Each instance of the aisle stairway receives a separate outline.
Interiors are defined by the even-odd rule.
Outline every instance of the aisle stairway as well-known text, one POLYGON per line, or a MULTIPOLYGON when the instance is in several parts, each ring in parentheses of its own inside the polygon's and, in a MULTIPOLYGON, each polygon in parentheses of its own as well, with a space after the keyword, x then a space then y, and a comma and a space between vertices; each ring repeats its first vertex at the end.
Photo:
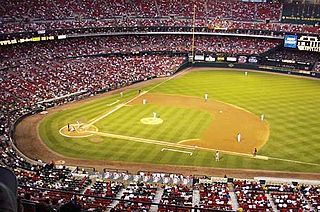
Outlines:
MULTIPOLYGON (((112 202, 108 207, 108 211, 109 211, 116 206, 119 202, 118 200, 113 200, 112 202)), ((120 190, 116 196, 116 199, 121 199, 121 197, 122 197, 125 190, 124 188, 120 190)))
POLYGON ((239 207, 239 203, 238 205, 236 194, 234 192, 234 188, 232 183, 228 183, 229 190, 229 194, 231 199, 232 205, 232 210, 236 211, 239 207))
POLYGON ((274 203, 270 194, 266 194, 266 196, 271 205, 273 211, 275 212, 279 211, 277 209, 277 207, 274 203))
MULTIPOLYGON (((153 203, 155 203, 159 204, 163 194, 164 191, 165 190, 159 187, 154 198, 153 203)), ((152 212, 157 212, 158 210, 158 205, 152 205, 149 211, 152 212)))
POLYGON ((198 189, 194 189, 193 191, 192 202, 192 206, 195 207, 197 206, 198 208, 200 201, 200 193, 198 189))

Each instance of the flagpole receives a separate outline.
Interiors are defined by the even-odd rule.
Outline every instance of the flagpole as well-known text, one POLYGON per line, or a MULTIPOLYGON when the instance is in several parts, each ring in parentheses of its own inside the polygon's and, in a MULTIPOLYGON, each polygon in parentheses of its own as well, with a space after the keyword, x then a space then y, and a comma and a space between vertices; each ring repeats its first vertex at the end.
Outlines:
POLYGON ((194 3, 193 14, 193 20, 192 35, 192 50, 191 48, 192 54, 192 62, 194 62, 195 50, 195 22, 196 14, 195 12, 196 6, 194 3))

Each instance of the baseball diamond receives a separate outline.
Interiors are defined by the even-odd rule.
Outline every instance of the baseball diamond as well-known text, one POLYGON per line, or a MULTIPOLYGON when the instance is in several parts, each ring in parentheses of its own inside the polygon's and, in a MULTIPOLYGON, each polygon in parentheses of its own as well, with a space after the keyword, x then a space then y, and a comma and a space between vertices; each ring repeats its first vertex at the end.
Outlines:
MULTIPOLYGON (((297 171, 318 172, 320 169, 319 148, 316 144, 320 141, 318 130, 319 120, 314 118, 314 114, 320 112, 320 100, 313 98, 313 91, 319 88, 319 81, 266 73, 250 72, 246 76, 243 70, 211 70, 202 68, 185 71, 171 78, 160 80, 124 90, 122 99, 117 92, 111 95, 103 95, 77 103, 49 110, 49 114, 39 116, 30 128, 28 118, 18 125, 16 133, 17 138, 23 138, 27 128, 39 135, 40 139, 23 139, 23 142, 30 142, 30 146, 35 146, 39 141, 44 143, 32 152, 40 158, 50 157, 55 154, 59 159, 68 160, 68 158, 95 161, 97 166, 102 161, 115 161, 157 164, 163 164, 195 166, 297 171), (220 151, 222 156, 220 162, 215 164, 213 156, 216 150, 220 151), (67 124, 77 125, 77 121, 81 125, 72 132, 68 131, 67 124), (161 120, 158 124, 141 123, 146 117, 151 122, 161 120), (204 101, 203 95, 207 91, 209 95, 208 101, 204 101), (178 152, 185 151, 192 152, 192 156, 178 152), (237 141, 237 133, 241 133, 241 142, 237 141), (258 149, 257 156, 253 156, 254 148, 258 149), (161 151, 167 147, 175 151, 161 151), (151 114, 156 111, 156 120, 151 114), (143 104, 143 99, 147 99, 147 104, 143 104), (261 113, 266 117, 261 121, 261 113), (138 95, 138 89, 144 91, 138 95), (277 166, 272 165, 276 162, 277 166)), ((28 155, 27 149, 18 142, 19 147, 28 155)))

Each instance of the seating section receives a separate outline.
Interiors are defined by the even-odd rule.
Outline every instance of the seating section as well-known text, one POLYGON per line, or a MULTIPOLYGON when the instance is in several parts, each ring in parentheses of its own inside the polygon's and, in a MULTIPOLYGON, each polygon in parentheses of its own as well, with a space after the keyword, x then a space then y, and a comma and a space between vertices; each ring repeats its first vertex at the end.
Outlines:
MULTIPOLYGON (((59 30, 61 34, 88 33, 107 32, 112 33, 116 31, 125 32, 145 32, 147 27, 153 27, 152 30, 157 31, 170 31, 177 32, 184 31, 191 32, 193 24, 191 19, 174 19, 166 17, 167 18, 156 19, 144 18, 138 19, 129 17, 127 18, 117 18, 97 20, 89 20, 85 19, 79 20, 61 20, 41 22, 28 23, 20 22, 6 22, 2 23, 2 27, 0 29, 0 37, 2 33, 8 34, 13 33, 36 32, 43 30, 51 31, 52 30, 59 30)), ((216 17, 209 19, 197 19, 194 26, 201 27, 200 29, 196 28, 197 31, 234 33, 239 33, 239 29, 244 34, 257 34, 266 33, 267 35, 271 35, 275 32, 300 33, 306 33, 319 34, 320 30, 318 26, 293 24, 277 23, 253 22, 226 19, 220 19, 216 17)))
POLYGON ((271 206, 271 205, 262 186, 258 183, 254 181, 238 181, 234 182, 235 187, 234 188, 237 199, 238 202, 240 207, 246 211, 248 210, 251 211, 272 211, 271 206))
MULTIPOLYGON (((196 27, 202 27, 201 31, 208 30, 208 26, 214 26, 209 28, 214 29, 220 25, 212 25, 212 23, 216 23, 221 21, 229 23, 223 27, 228 31, 236 32, 236 30, 248 30, 244 33, 252 34, 254 30, 259 30, 275 32, 306 33, 320 34, 320 30, 318 26, 280 23, 283 4, 274 1, 271 3, 259 3, 236 1, 207 1, 203 0, 199 1, 187 0, 180 1, 168 0, 135 0, 129 1, 119 0, 113 1, 91 0, 81 1, 78 3, 75 1, 41 1, 33 0, 26 3, 22 3, 18 1, 7 1, 0 6, 1 22, 0 34, 4 33, 8 34, 13 33, 36 32, 44 30, 59 30, 64 29, 63 34, 78 33, 78 31, 70 31, 70 29, 83 29, 83 33, 94 32, 95 28, 108 27, 142 27, 159 26, 192 27, 192 19, 195 5, 196 17, 196 27), (266 23, 265 20, 271 20, 271 23, 266 23)), ((312 11, 313 16, 319 15, 318 7, 314 7, 312 10, 305 7, 304 11, 312 11)), ((179 31, 186 30, 185 28, 170 30, 173 31, 179 31)), ((115 28, 110 28, 108 32, 113 32, 115 28)), ((130 29, 135 31, 139 31, 143 29, 130 29)), ((129 29, 123 28, 122 32, 129 29)), ((106 32, 105 28, 101 32, 106 32)))
POLYGON ((184 57, 155 56, 140 56, 91 58, 67 59, 59 60, 55 61, 37 62, 20 66, 9 71, 2 71, 2 76, 0 88, 3 94, 1 100, 1 109, 4 111, 11 110, 15 107, 30 107, 41 101, 85 90, 93 92, 103 90, 108 90, 127 85, 139 81, 156 77, 171 75, 184 60, 184 57), (20 83, 18 87, 16 83, 20 83))
MULTIPOLYGON (((59 41, 53 41, 34 44, 29 43, 22 45, 5 46, 0 48, 0 70, 7 67, 13 67, 26 66, 30 64, 37 66, 53 66, 60 66, 53 61, 48 61, 58 58, 75 57, 83 55, 105 54, 112 53, 126 53, 148 51, 157 51, 180 52, 187 53, 191 51, 192 41, 192 36, 170 35, 162 36, 117 36, 82 38, 61 40, 59 41), (47 62, 42 63, 43 59, 47 62)), ((243 54, 247 55, 256 54, 260 54, 280 45, 281 41, 279 40, 251 38, 235 37, 207 36, 196 36, 195 41, 195 50, 201 53, 205 52, 231 54, 243 54)))
MULTIPOLYGON (((236 180, 232 183, 227 183, 226 179, 220 179, 218 183, 214 181, 185 184, 173 183, 178 175, 161 173, 154 173, 130 175, 129 173, 118 172, 118 176, 125 177, 115 181, 107 180, 112 175, 116 175, 116 171, 106 171, 101 176, 93 175, 86 171, 81 171, 71 170, 65 167, 57 167, 50 165, 45 170, 51 172, 53 177, 57 173, 68 172, 68 177, 69 185, 79 185, 80 176, 87 176, 94 181, 87 181, 85 189, 81 189, 76 192, 66 192, 62 189, 53 185, 52 181, 40 190, 41 184, 45 180, 40 180, 42 174, 33 173, 19 169, 15 169, 20 182, 20 180, 28 178, 29 183, 33 182, 33 186, 22 183, 19 188, 18 193, 21 198, 37 205, 45 205, 50 208, 57 209, 71 200, 75 199, 82 209, 89 211, 104 211, 112 208, 116 211, 149 211, 153 206, 152 210, 165 211, 191 211, 192 206, 202 209, 210 210, 229 211, 236 210, 235 205, 245 211, 316 211, 320 209, 319 201, 320 193, 320 186, 313 184, 306 184, 296 185, 278 182, 262 184, 254 180, 236 180), (160 183, 144 182, 157 175, 165 176, 170 180, 160 183), (236 196, 236 200, 231 198, 232 194, 236 196), (196 203, 196 198, 200 201, 196 203), (197 195, 194 191, 198 191, 197 195), (74 193, 78 193, 75 197, 74 193)), ((198 179, 195 177, 183 177, 181 174, 179 178, 198 179)), ((85 182, 83 177, 80 182, 85 182)), ((56 178, 53 182, 58 182, 56 178)), ((44 170, 36 172, 40 173, 44 170)))
POLYGON ((281 49, 274 51, 267 55, 268 58, 276 59, 281 60, 291 60, 295 61, 311 63, 313 64, 317 61, 320 60, 320 56, 319 53, 315 52, 311 52, 299 51, 284 49, 281 49))
POLYGON ((302 185, 300 189, 302 194, 304 195, 305 199, 309 201, 310 204, 315 210, 320 211, 320 186, 318 185, 302 185))
POLYGON ((83 204, 84 209, 88 210, 91 209, 100 210, 104 211, 108 209, 106 208, 112 203, 112 199, 104 199, 92 197, 93 196, 100 197, 104 197, 115 198, 118 193, 124 186, 122 182, 110 181, 106 181, 101 179, 97 179, 95 183, 88 187, 84 193, 84 194, 92 196, 90 197, 84 197, 81 199, 84 203, 83 204))
POLYGON ((266 186, 266 190, 270 193, 272 200, 276 206, 278 211, 310 211, 311 209, 305 195, 303 195, 303 190, 302 192, 301 188, 296 185, 288 184, 279 184, 273 185, 271 184, 266 186))
POLYGON ((291 22, 296 21, 300 22, 307 21, 313 23, 315 23, 319 21, 320 17, 320 5, 318 4, 308 4, 290 3, 285 3, 283 6, 283 14, 282 12, 283 19, 281 19, 285 22, 291 22))
MULTIPOLYGON (((193 190, 187 186, 183 185, 165 185, 163 189, 164 189, 164 191, 160 202, 159 211, 176 211, 176 206, 189 207, 193 206, 192 205, 192 200, 193 190)), ((190 209, 179 209, 179 211, 190 211, 190 209)))
POLYGON ((94 0, 88 0, 79 2, 62 0, 58 1, 41 1, 33 0, 26 3, 21 3, 17 1, 4 2, 0 8, 0 12, 4 18, 8 18, 25 19, 23 18, 46 20, 72 18, 76 17, 87 18, 103 18, 121 16, 127 16, 150 17, 176 16, 188 18, 192 17, 194 5, 196 8, 197 16, 201 18, 219 17, 230 18, 245 20, 263 20, 267 18, 274 20, 280 20, 280 14, 283 6, 279 3, 250 3, 238 1, 202 1, 184 0, 180 1, 168 0, 150 0, 152 1, 138 0, 127 1, 121 0, 112 1, 94 0))
POLYGON ((125 211, 137 211, 135 210, 143 211, 147 211, 149 210, 154 199, 158 188, 157 187, 147 183, 130 183, 125 189, 121 198, 123 200, 131 200, 129 201, 120 201, 115 207, 116 210, 125 211))
POLYGON ((308 205, 307 203, 303 201, 303 197, 301 195, 293 193, 282 194, 276 193, 272 193, 272 197, 274 202, 276 205, 278 210, 281 211, 286 211, 290 210, 295 211, 303 211, 304 207, 306 209, 308 209, 308 205))
POLYGON ((229 189, 227 183, 203 183, 205 184, 200 184, 199 188, 200 196, 200 201, 199 206, 200 208, 222 210, 232 210, 232 206, 231 199, 229 193, 229 189))
POLYGON ((319 72, 320 72, 320 59, 316 64, 314 68, 314 71, 319 72))

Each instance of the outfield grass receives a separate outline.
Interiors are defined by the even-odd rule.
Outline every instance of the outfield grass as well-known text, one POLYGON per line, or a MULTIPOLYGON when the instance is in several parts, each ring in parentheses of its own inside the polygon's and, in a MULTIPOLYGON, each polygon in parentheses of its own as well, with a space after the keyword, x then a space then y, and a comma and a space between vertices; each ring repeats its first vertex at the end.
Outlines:
MULTIPOLYGON (((270 125, 270 138, 266 145, 259 151, 260 155, 277 158, 320 164, 320 117, 320 98, 316 97, 316 93, 320 88, 320 81, 262 73, 250 72, 248 76, 244 76, 243 72, 233 71, 208 71, 192 72, 164 83, 151 91, 153 93, 160 93, 203 97, 204 93, 209 92, 209 99, 214 99, 239 106, 259 115, 264 113, 270 125)), ((215 163, 213 153, 209 151, 196 150, 192 156, 186 154, 174 152, 161 152, 162 146, 146 144, 118 139, 112 139, 99 136, 77 139, 65 138, 58 133, 59 129, 69 123, 73 123, 77 120, 88 122, 114 108, 116 106, 105 106, 120 99, 118 94, 105 98, 91 101, 57 113, 49 115, 40 125, 39 131, 41 137, 48 146, 55 151, 66 156, 84 158, 93 160, 100 159, 165 164, 243 168, 316 172, 320 172, 320 166, 301 164, 271 159, 267 161, 223 154, 223 158, 219 163, 215 163)), ((199 138, 202 132, 214 118, 203 111, 170 107, 163 107, 152 105, 142 106, 124 107, 94 125, 98 127, 99 131, 131 136, 175 142, 186 139, 199 138), (138 123, 140 118, 151 115, 154 110, 158 111, 162 118, 166 120, 163 125, 148 127, 138 123)), ((132 98, 137 94, 137 90, 125 92, 124 97, 117 103, 122 103, 132 98)), ((143 89, 148 90, 152 85, 143 89)))

